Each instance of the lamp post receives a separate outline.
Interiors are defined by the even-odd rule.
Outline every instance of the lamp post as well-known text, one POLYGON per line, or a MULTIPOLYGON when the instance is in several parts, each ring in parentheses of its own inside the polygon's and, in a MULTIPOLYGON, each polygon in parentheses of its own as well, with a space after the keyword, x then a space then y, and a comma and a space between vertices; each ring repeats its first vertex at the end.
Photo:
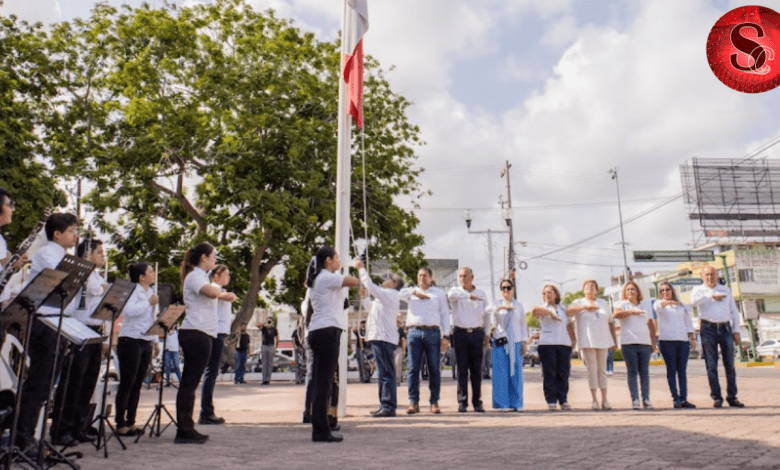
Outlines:
POLYGON ((466 210, 463 216, 466 222, 467 228, 469 234, 487 234, 488 240, 488 253, 489 259, 490 281, 491 289, 490 287, 491 301, 495 303, 495 287, 493 263, 492 238, 492 234, 504 234, 509 232, 505 230, 493 230, 489 229, 485 231, 472 231, 471 228, 472 216, 469 210, 466 210))
POLYGON ((618 203, 620 225, 621 237, 621 243, 623 252, 624 262, 624 283, 630 281, 630 270, 627 263, 626 246, 624 235, 622 215, 622 210, 621 206, 619 189, 618 176, 618 167, 614 167, 607 172, 611 175, 611 179, 615 180, 616 184, 618 203))

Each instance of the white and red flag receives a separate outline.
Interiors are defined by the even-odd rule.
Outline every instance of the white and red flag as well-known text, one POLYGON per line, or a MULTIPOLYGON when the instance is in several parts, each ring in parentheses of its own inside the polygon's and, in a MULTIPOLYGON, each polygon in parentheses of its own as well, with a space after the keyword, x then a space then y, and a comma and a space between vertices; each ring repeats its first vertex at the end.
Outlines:
POLYGON ((363 125, 363 111, 362 107, 363 97, 363 38, 368 28, 367 0, 347 0, 348 6, 346 13, 343 31, 343 39, 345 43, 343 62, 343 77, 348 86, 348 111, 360 129, 363 125))

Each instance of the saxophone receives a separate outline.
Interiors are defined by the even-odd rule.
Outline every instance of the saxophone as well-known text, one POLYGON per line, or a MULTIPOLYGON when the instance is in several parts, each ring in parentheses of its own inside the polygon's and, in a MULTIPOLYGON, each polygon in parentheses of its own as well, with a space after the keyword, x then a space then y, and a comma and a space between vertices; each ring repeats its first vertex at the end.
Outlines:
POLYGON ((5 265, 0 273, 0 292, 1 294, 6 285, 14 274, 20 270, 15 265, 20 258, 24 255, 33 243, 38 235, 44 227, 47 220, 52 210, 51 206, 44 211, 44 215, 28 237, 24 241, 20 246, 16 253, 12 257, 5 265))

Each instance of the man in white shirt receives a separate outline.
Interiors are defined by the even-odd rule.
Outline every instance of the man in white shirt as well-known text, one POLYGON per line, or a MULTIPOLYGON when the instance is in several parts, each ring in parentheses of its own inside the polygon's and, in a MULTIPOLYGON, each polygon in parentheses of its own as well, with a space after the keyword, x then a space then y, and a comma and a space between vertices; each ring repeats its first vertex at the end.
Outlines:
MULTIPOLYGON (((19 414, 17 445, 24 449, 34 442, 33 436, 38 420, 39 413, 49 391, 48 386, 54 364, 56 333, 39 321, 34 321, 27 349, 30 361, 27 377, 24 383, 19 414)), ((46 237, 50 241, 33 256, 30 274, 32 280, 45 268, 55 269, 66 254, 66 250, 75 246, 78 240, 77 226, 79 221, 73 213, 57 213, 50 215, 45 225, 46 237)), ((72 443, 73 438, 69 436, 62 441, 57 443, 64 445, 72 443)), ((40 311, 42 312, 48 307, 42 307, 40 311)), ((79 299, 74 299, 76 306, 79 299)), ((58 309, 53 313, 60 313, 58 309)))
POLYGON ((721 350, 727 382, 727 393, 726 400, 731 407, 745 407, 737 398, 736 370, 734 364, 734 344, 741 345, 739 330, 740 324, 740 315, 729 288, 718 284, 717 271, 713 266, 707 266, 702 271, 703 285, 697 286, 691 291, 691 301, 699 310, 701 340, 712 398, 714 402, 714 407, 719 408, 723 406, 723 399, 717 373, 718 357, 718 345, 721 350))
POLYGON ((407 336, 408 353, 410 365, 409 375, 408 392, 410 403, 407 414, 419 413, 419 386, 423 351, 426 356, 430 376, 429 381, 431 412, 437 414, 441 412, 438 404, 441 380, 440 359, 441 338, 450 334, 450 317, 446 294, 440 289, 432 285, 432 272, 429 268, 425 267, 418 271, 418 286, 402 289, 400 293, 400 299, 408 303, 408 310, 406 324, 409 329, 407 336))
POLYGON ((451 288, 448 292, 448 296, 452 310, 452 338, 457 366, 458 383, 457 390, 457 397, 459 405, 458 412, 466 412, 468 404, 468 391, 469 373, 472 387, 472 401, 475 411, 484 413, 481 397, 481 369, 483 357, 483 348, 487 339, 484 331, 489 330, 490 317, 486 313, 486 294, 473 285, 473 271, 468 267, 462 267, 458 274, 460 286, 451 288))

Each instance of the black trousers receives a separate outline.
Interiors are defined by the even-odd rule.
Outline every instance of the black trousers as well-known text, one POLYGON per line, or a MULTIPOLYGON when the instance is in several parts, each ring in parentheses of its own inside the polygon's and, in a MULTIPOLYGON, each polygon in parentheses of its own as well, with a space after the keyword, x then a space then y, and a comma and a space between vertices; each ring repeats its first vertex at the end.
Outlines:
POLYGON ((468 406, 468 383, 470 378, 472 389, 472 402, 475 408, 482 405, 481 394, 483 347, 485 335, 484 330, 479 329, 469 333, 464 329, 457 327, 453 329, 453 343, 457 366, 457 398, 460 406, 468 406))
POLYGON ((52 438, 56 440, 59 436, 68 434, 75 436, 82 432, 91 423, 91 418, 88 414, 91 399, 96 386, 100 370, 102 355, 102 343, 96 343, 81 347, 75 346, 65 359, 61 372, 52 414, 53 420, 50 432, 52 438))
POLYGON ((51 375, 54 364, 55 347, 57 336, 55 331, 35 320, 31 329, 31 335, 27 350, 30 362, 22 389, 22 398, 19 411, 18 432, 20 439, 28 442, 32 439, 38 420, 41 408, 45 402, 48 395, 51 375))
POLYGON ((340 336, 344 330, 334 327, 314 330, 309 332, 309 340, 313 353, 313 374, 312 378, 313 386, 312 409, 312 438, 321 438, 331 434, 328 416, 328 406, 332 399, 334 376, 338 361, 340 336))
POLYGON ((178 427, 179 431, 190 431, 194 429, 193 415, 195 398, 195 393, 211 356, 211 351, 213 338, 202 331, 190 329, 179 329, 179 341, 184 357, 184 366, 177 396, 176 406, 178 427))
POLYGON ((538 345, 538 351, 542 367, 543 379, 543 388, 545 399, 548 404, 567 403, 567 397, 569 385, 569 378, 571 362, 571 347, 562 345, 538 345))
POLYGON ((141 387, 151 362, 152 350, 152 341, 123 337, 119 337, 117 344, 117 356, 119 361, 120 381, 115 402, 115 420, 118 428, 134 425, 141 387))
POLYGON ((206 417, 213 416, 215 413, 213 402, 213 394, 221 363, 222 355, 227 334, 219 333, 216 338, 211 337, 212 343, 211 354, 206 368, 204 381, 201 393, 201 415, 206 417))

